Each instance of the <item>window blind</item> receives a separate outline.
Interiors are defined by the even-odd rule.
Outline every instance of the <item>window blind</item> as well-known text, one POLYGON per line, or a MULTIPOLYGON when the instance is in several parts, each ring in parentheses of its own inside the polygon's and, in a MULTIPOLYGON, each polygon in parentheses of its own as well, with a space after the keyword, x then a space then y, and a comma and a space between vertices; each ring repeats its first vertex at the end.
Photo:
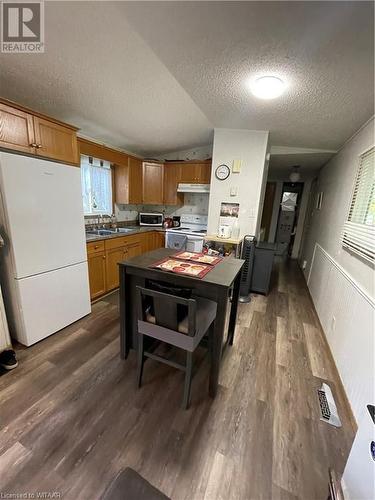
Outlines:
POLYGON ((84 211, 84 215, 103 214, 112 214, 112 191, 111 168, 110 162, 82 155, 81 158, 81 176, 82 192, 84 211))
POLYGON ((354 187, 351 203, 347 220, 344 225, 342 242, 343 246, 360 255, 371 262, 375 262, 375 146, 360 156, 358 171, 354 187))

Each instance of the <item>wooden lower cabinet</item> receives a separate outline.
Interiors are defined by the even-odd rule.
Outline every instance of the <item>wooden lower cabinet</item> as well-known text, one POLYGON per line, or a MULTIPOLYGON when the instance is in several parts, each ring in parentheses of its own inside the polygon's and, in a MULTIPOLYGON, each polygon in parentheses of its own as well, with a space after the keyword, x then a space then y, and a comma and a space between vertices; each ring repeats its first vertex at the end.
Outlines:
POLYGON ((125 260, 125 247, 116 248, 112 249, 106 251, 106 291, 113 290, 119 286, 119 276, 118 263, 125 260))
POLYGON ((153 235, 153 249, 163 248, 165 245, 165 234, 162 232, 154 232, 153 235))
POLYGON ((149 246, 150 236, 155 233, 146 233, 137 235, 131 235, 127 237, 116 238, 95 242, 87 243, 88 262, 91 300, 93 300, 108 292, 114 290, 119 287, 119 272, 118 263, 149 251, 149 246))
POLYGON ((90 292, 90 296, 92 300, 102 295, 106 292, 106 267, 105 263, 106 257, 104 251, 93 253, 88 255, 88 266, 89 276, 90 292))

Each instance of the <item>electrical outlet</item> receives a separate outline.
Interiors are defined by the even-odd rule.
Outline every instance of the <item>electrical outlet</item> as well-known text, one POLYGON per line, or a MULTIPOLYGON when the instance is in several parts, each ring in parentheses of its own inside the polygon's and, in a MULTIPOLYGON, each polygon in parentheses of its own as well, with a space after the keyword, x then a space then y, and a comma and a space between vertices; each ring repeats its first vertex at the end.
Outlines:
POLYGON ((302 269, 304 270, 305 269, 307 265, 307 261, 305 259, 302 264, 302 269))

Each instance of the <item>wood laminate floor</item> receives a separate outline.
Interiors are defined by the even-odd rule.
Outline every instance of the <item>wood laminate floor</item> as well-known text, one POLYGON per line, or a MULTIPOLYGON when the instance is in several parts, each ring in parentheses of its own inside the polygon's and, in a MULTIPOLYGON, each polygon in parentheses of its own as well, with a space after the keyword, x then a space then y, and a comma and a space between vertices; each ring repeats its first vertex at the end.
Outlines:
POLYGON ((149 360, 145 365, 144 386, 137 391, 135 381, 135 356, 132 352, 127 362, 121 361, 119 355, 118 295, 114 294, 96 303, 90 316, 30 348, 18 350, 19 368, 0 377, 0 493, 58 492, 66 499, 96 500, 120 468, 131 466, 174 500, 231 499, 313 500, 326 498, 328 466, 332 466, 339 472, 343 471, 354 434, 335 370, 330 358, 301 273, 294 262, 276 265, 271 294, 267 297, 255 296, 250 304, 240 304, 234 347, 225 350, 217 399, 212 400, 207 396, 208 382, 207 359, 198 353, 199 368, 193 383, 191 408, 187 411, 180 410, 184 374, 149 360), (344 426, 338 429, 320 421, 316 392, 323 380, 330 382, 344 426))

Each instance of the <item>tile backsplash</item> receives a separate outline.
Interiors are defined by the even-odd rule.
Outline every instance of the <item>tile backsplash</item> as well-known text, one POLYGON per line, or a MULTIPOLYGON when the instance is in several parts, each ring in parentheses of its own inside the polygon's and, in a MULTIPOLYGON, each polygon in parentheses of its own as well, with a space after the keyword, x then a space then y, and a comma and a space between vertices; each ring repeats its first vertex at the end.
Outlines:
POLYGON ((121 222, 137 220, 138 212, 161 212, 167 215, 179 215, 189 213, 207 215, 208 211, 209 195, 205 193, 184 193, 184 205, 180 207, 174 206, 154 205, 156 206, 148 205, 125 205, 115 204, 115 213, 117 221, 121 222))

